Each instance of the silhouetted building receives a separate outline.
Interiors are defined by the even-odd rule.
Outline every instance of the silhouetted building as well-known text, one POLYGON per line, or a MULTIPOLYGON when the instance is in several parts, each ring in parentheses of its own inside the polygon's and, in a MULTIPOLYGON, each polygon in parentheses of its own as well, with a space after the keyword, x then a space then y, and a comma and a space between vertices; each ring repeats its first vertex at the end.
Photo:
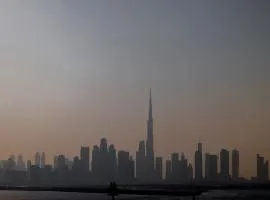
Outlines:
POLYGON ((146 156, 145 147, 145 143, 144 141, 140 141, 139 144, 139 148, 137 152, 136 153, 136 178, 140 181, 145 181, 146 179, 146 175, 147 175, 145 166, 146 162, 146 156))
POLYGON ((192 182, 194 178, 193 177, 193 168, 191 164, 189 164, 187 170, 188 178, 188 182, 192 182))
POLYGON ((85 184, 85 179, 87 178, 81 170, 81 164, 80 160, 78 156, 76 156, 73 158, 72 173, 72 184, 79 185, 83 184, 84 182, 85 184))
POLYGON ((80 152, 81 167, 81 171, 82 169, 83 173, 88 173, 89 171, 90 157, 89 153, 90 155, 90 152, 89 147, 81 147, 80 152))
POLYGON ((14 157, 10 156, 12 157, 8 158, 8 159, 4 164, 4 169, 8 171, 12 171, 15 170, 16 164, 15 159, 14 161, 14 157))
POLYGON ((181 160, 179 162, 179 172, 180 176, 179 179, 180 177, 179 182, 182 183, 187 183, 188 181, 188 162, 186 158, 185 157, 184 153, 181 153, 181 160))
POLYGON ((66 157, 64 155, 60 155, 56 157, 56 164, 57 168, 55 168, 54 173, 55 177, 54 178, 54 183, 58 185, 67 185, 68 183, 69 178, 68 175, 68 168, 66 164, 66 157))
POLYGON ((151 90, 150 88, 149 105, 148 119, 147 124, 147 134, 146 149, 147 167, 147 172, 148 176, 150 179, 150 181, 153 180, 154 172, 154 146, 153 129, 153 122, 152 107, 152 103, 151 90))
POLYGON ((52 166, 50 165, 43 165, 43 166, 40 170, 40 183, 41 185, 50 186, 52 185, 53 181, 52 166))
POLYGON ((92 153, 92 157, 91 168, 93 179, 96 179, 94 180, 99 181, 97 180, 101 175, 101 171, 99 167, 100 163, 100 155, 99 148, 96 144, 93 148, 92 153))
POLYGON ((218 159, 217 155, 213 155, 206 153, 205 156, 205 179, 209 181, 213 181, 217 180, 217 165, 218 159))
POLYGON ((18 154, 17 161, 16 170, 21 171, 25 171, 26 170, 24 160, 23 162, 23 158, 21 154, 19 156, 18 154))
POLYGON ((73 158, 73 162, 72 169, 74 171, 80 171, 80 160, 78 156, 76 156, 73 158))
POLYGON ((198 181, 202 181, 203 179, 203 162, 202 147, 202 143, 198 143, 198 148, 195 153, 195 180, 198 181))
POLYGON ((54 164, 54 168, 55 170, 58 166, 57 165, 58 160, 57 162, 57 156, 54 156, 54 160, 53 158, 54 164))
POLYGON ((232 179, 234 180, 238 180, 239 178, 239 151, 235 149, 232 152, 232 179))
POLYGON ((162 165, 163 167, 162 157, 156 157, 156 168, 155 168, 157 176, 157 180, 162 180, 162 167, 163 169, 162 165))
POLYGON ((108 177, 110 181, 115 181, 117 177, 117 161, 116 150, 114 146, 115 145, 110 145, 109 148, 108 157, 109 159, 108 164, 109 162, 108 170, 109 174, 107 175, 110 177, 108 177))
POLYGON ((265 161, 264 166, 264 180, 267 181, 269 180, 269 166, 268 161, 269 160, 265 161))
POLYGON ((222 180, 228 180, 229 178, 229 152, 228 150, 222 149, 220 153, 220 176, 222 180))
POLYGON ((268 161, 269 160, 265 161, 264 166, 264 180, 267 181, 269 180, 269 166, 268 161))
POLYGON ((129 153, 130 152, 123 151, 119 151, 118 154, 118 182, 124 184, 128 184, 132 183, 134 176, 134 162, 132 158, 130 158, 129 153))
POLYGON ((108 146, 106 138, 102 138, 100 142, 99 155, 99 166, 101 182, 106 183, 108 183, 110 181, 109 174, 110 174, 109 169, 109 165, 108 160, 109 162, 108 155, 108 146))
POLYGON ((31 160, 28 160, 27 163, 27 181, 29 182, 31 177, 30 175, 31 165, 32 167, 31 160))
POLYGON ((130 179, 130 183, 131 185, 134 180, 135 176, 135 162, 132 156, 130 156, 129 159, 129 171, 128 169, 129 173, 129 176, 128 176, 130 179))
POLYGON ((268 161, 264 161, 264 157, 263 157, 258 154, 257 155, 257 180, 262 181, 267 181, 269 178, 268 165, 268 161))
POLYGON ((35 157, 35 165, 39 167, 40 167, 41 161, 41 157, 39 152, 36 152, 35 157))
MULTIPOLYGON (((68 158, 66 158, 66 164, 68 168, 68 170, 71 170, 73 168, 73 164, 75 164, 72 162, 74 161, 68 158)), ((88 171, 89 171, 89 170, 88 169, 88 171)))
POLYGON ((40 166, 38 165, 32 165, 30 169, 30 180, 29 184, 35 186, 36 186, 40 185, 40 178, 41 178, 40 176, 41 172, 40 174, 41 169, 40 171, 40 166))
POLYGON ((171 180, 172 172, 172 164, 171 160, 166 160, 166 175, 165 176, 167 177, 165 177, 167 181, 171 180))
POLYGON ((45 167, 46 163, 46 157, 44 152, 42 152, 40 163, 40 167, 43 168, 45 167))
POLYGON ((171 181, 175 182, 179 182, 180 175, 179 170, 179 154, 177 153, 172 153, 171 158, 172 172, 171 181))

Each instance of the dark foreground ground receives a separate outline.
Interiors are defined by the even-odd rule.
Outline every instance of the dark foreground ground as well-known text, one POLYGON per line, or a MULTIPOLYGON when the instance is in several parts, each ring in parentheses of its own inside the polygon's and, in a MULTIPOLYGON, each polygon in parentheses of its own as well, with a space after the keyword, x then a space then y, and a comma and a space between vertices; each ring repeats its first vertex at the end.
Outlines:
MULTIPOLYGON (((193 196, 199 199, 254 199, 258 200, 263 199, 270 199, 270 184, 235 184, 233 185, 160 185, 152 186, 148 185, 140 186, 117 186, 117 195, 116 199, 155 199, 169 200, 172 199, 192 199, 193 196)), ((112 190, 107 186, 76 187, 44 187, 22 186, 0 186, 0 200, 58 200, 65 199, 76 200, 93 199, 97 200, 106 199, 111 199, 112 190)))
MULTIPOLYGON (((0 191, 0 199, 3 200, 110 200, 111 198, 104 194, 97 194, 75 193, 50 192, 37 192, 31 191, 33 192, 23 191, 0 191)), ((223 191, 215 191, 213 192, 209 192, 201 195, 198 199, 204 200, 213 199, 220 200, 231 199, 238 200, 242 199, 257 200, 261 200, 270 199, 270 194, 266 192, 261 191, 256 193, 247 191, 229 191, 231 192, 223 191)), ((116 198, 116 200, 192 200, 192 197, 185 197, 169 196, 171 197, 162 196, 132 195, 121 195, 116 198)))

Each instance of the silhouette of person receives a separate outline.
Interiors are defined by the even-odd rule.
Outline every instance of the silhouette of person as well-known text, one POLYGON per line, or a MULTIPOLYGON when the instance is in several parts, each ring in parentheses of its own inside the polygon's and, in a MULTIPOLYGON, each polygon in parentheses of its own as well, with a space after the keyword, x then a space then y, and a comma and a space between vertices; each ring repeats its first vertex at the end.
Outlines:
POLYGON ((109 195, 113 196, 112 197, 112 200, 115 200, 115 196, 119 195, 118 194, 118 191, 116 183, 113 181, 111 183, 110 181, 109 188, 109 195))

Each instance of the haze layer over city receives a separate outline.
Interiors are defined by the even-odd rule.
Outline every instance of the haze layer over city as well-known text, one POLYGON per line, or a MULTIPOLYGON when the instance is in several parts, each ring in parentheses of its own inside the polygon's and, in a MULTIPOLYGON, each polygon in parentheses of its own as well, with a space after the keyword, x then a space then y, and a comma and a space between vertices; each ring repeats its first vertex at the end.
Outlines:
POLYGON ((0 87, 1 91, 0 134, 1 138, 0 155, 2 161, 12 154, 22 154, 25 160, 34 159, 35 152, 46 152, 48 163, 53 163, 53 155, 63 154, 71 158, 78 155, 81 146, 89 146, 91 150, 104 137, 117 148, 128 151, 135 157, 139 141, 146 139, 147 129, 149 88, 152 88, 154 149, 156 155, 168 160, 172 152, 184 152, 190 163, 194 164, 194 153, 200 140, 203 144, 203 152, 218 154, 222 148, 231 150, 236 148, 240 153, 240 175, 245 177, 256 176, 256 153, 269 159, 270 105, 269 78, 270 74, 269 13, 269 1, 228 1, 224 2, 204 1, 121 1, 98 0, 94 1, 31 1, 24 2, 6 1, 0 3, 0 22, 2 30, 0 34, 0 87))

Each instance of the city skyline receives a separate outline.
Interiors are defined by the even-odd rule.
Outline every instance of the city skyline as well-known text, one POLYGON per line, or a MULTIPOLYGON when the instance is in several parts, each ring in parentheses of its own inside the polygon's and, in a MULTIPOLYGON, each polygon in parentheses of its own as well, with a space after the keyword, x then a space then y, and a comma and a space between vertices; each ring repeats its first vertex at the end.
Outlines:
POLYGON ((45 162, 53 162, 53 155, 64 154, 70 157, 80 154, 79 146, 92 146, 99 143, 100 138, 105 137, 118 149, 128 151, 135 157, 139 142, 145 137, 147 129, 148 107, 146 97, 152 87, 154 112, 154 145, 156 156, 161 156, 165 159, 169 158, 171 152, 184 152, 189 161, 194 165, 193 156, 199 140, 203 143, 203 151, 217 155, 222 147, 231 150, 235 148, 240 151, 240 176, 254 176, 257 164, 253 160, 258 152, 266 158, 270 158, 269 144, 270 92, 269 28, 270 6, 268 1, 241 0, 237 1, 229 0, 225 2, 208 1, 200 2, 190 0, 176 1, 151 0, 147 1, 102 0, 82 1, 30 1, 24 2, 6 1, 0 2, 1 23, 0 44, 0 89, 1 93, 0 108, 0 158, 5 159, 11 154, 21 153, 26 158, 33 158, 35 151, 45 152, 48 156, 45 162))
MULTIPOLYGON (((267 160, 264 168, 263 165, 265 157, 261 157, 259 153, 256 154, 257 161, 256 168, 256 176, 241 176, 240 163, 240 156, 239 151, 235 148, 231 150, 226 149, 223 147, 220 148, 220 152, 210 153, 203 150, 203 143, 199 140, 193 156, 190 160, 185 156, 185 152, 171 152, 169 155, 170 158, 164 158, 155 154, 154 143, 154 126, 152 98, 151 87, 149 93, 148 115, 146 131, 146 137, 138 142, 138 146, 134 160, 129 151, 117 150, 113 144, 109 145, 105 137, 100 139, 100 147, 94 145, 92 147, 81 145, 80 154, 71 158, 62 153, 53 156, 53 163, 46 162, 47 158, 44 152, 36 152, 33 159, 27 160, 27 163, 24 162, 21 154, 18 154, 17 161, 14 155, 10 155, 8 159, 15 161, 19 170, 30 168, 28 162, 32 162, 36 166, 43 168, 50 163, 55 168, 57 167, 56 162, 57 157, 62 156, 69 162, 70 166, 67 164, 70 169, 80 161, 80 170, 84 172, 91 171, 95 174, 101 175, 98 169, 104 164, 93 164, 97 158, 94 156, 95 148, 99 148, 101 152, 114 152, 116 161, 121 163, 118 159, 122 160, 116 156, 118 151, 118 156, 128 153, 127 158, 131 157, 134 167, 134 177, 140 180, 151 181, 155 180, 159 176, 161 179, 175 181, 182 181, 183 174, 191 173, 192 178, 194 181, 211 180, 217 180, 220 178, 225 181, 228 180, 237 180, 241 178, 253 179, 254 177, 258 177, 263 180, 268 172, 269 168, 267 160), (185 161, 187 166, 191 171, 186 172, 174 162, 185 161), (170 171, 168 173, 168 161, 172 162, 171 163, 170 171), (149 179, 145 179, 147 173, 149 179), (267 170, 267 172, 263 172, 262 170, 267 170), (90 151, 92 151, 92 155, 91 157, 90 151), (173 176, 176 179, 172 179, 173 176), (155 174, 158 172, 159 175, 155 174)), ((103 169, 105 170, 102 174, 106 173, 106 171, 112 169, 103 169)), ((2 168, 6 165, 2 163, 2 168)))

